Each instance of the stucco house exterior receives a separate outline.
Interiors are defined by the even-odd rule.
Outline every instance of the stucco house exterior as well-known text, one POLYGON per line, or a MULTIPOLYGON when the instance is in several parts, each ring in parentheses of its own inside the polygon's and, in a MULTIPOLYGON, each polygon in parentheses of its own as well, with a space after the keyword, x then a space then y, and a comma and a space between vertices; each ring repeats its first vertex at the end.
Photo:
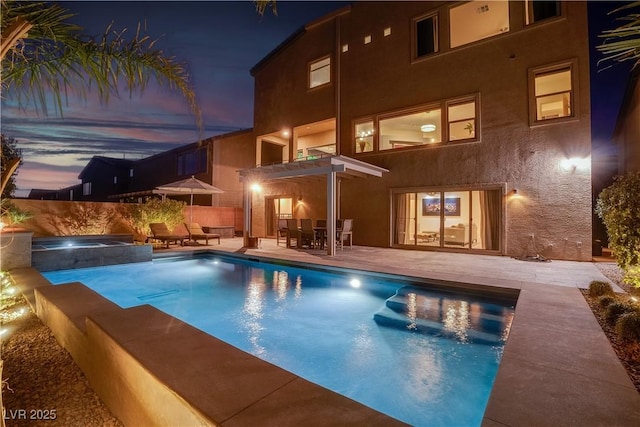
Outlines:
POLYGON ((591 260, 592 227, 589 62, 586 2, 562 1, 536 2, 526 1, 416 2, 356 2, 305 26, 277 47, 251 70, 255 80, 254 125, 256 167, 241 171, 253 236, 274 236, 278 217, 324 219, 334 216, 326 197, 335 198, 335 218, 353 218, 353 242, 357 245, 530 257, 538 255, 553 259, 591 260), (331 157, 348 159, 348 167, 364 166, 365 173, 337 174, 335 184, 325 171, 331 157), (301 164, 299 172, 287 173, 277 164, 301 164), (262 190, 259 194, 248 190, 252 179, 261 180, 262 190))

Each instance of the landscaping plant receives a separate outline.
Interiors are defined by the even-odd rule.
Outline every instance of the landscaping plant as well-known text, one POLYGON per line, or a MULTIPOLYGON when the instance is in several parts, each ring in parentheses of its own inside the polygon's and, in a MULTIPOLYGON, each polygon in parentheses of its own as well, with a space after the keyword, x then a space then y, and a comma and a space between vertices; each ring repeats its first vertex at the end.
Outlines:
POLYGON ((149 227, 149 223, 165 223, 169 229, 173 229, 178 225, 184 222, 184 207, 187 205, 183 202, 169 199, 161 200, 156 198, 152 198, 141 204, 130 204, 124 205, 120 213, 125 220, 131 227, 134 231, 136 241, 145 241, 150 232, 149 227))
POLYGON ((640 172, 633 172, 625 175, 616 177, 613 184, 602 191, 598 197, 596 208, 596 213, 603 221, 606 227, 609 239, 609 245, 614 251, 618 265, 625 271, 624 282, 640 288, 640 196, 640 172))
POLYGON ((605 295, 613 295, 613 289, 611 285, 607 282, 601 281, 592 281, 589 286, 589 296, 595 297, 605 295))
POLYGON ((638 309, 622 314, 617 321, 615 328, 616 332, 621 339, 626 342, 640 341, 640 310, 638 309))

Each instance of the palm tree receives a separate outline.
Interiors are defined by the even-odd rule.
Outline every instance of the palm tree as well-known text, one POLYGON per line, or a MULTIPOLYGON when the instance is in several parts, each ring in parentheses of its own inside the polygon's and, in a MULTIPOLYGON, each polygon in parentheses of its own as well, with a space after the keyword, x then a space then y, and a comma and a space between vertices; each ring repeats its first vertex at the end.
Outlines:
POLYGON ((604 42, 596 48, 606 56, 597 63, 612 61, 618 62, 633 61, 633 67, 640 66, 640 1, 635 1, 614 10, 610 13, 627 12, 631 9, 635 11, 617 19, 626 23, 614 29, 604 31, 599 37, 604 38, 604 42))
MULTIPOLYGON (((130 93, 135 90, 143 91, 152 77, 158 82, 180 92, 187 100, 195 117, 197 127, 202 130, 201 114, 186 66, 155 48, 156 41, 142 34, 140 24, 131 40, 125 39, 126 30, 116 32, 110 25, 100 37, 90 37, 82 34, 82 28, 67 21, 75 15, 55 3, 6 0, 0 0, 0 21, 1 31, 0 50, 1 58, 0 93, 12 93, 23 106, 29 101, 33 101, 37 109, 47 114, 47 94, 53 94, 57 114, 62 114, 62 97, 71 89, 84 94, 88 88, 96 88, 101 100, 108 101, 109 97, 118 95, 120 85, 125 86, 130 93)), ((6 184, 5 175, 11 176, 19 162, 15 162, 3 171, 0 191, 6 184)))

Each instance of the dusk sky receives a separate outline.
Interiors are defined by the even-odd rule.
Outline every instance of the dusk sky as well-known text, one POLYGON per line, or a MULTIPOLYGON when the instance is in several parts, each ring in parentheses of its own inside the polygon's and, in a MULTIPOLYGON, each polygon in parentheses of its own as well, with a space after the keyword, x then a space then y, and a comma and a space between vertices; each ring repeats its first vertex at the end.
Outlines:
MULTIPOLYGON (((256 12, 253 2, 194 1, 190 2, 148 1, 138 2, 111 1, 60 2, 64 7, 77 14, 73 21, 83 27, 88 35, 99 36, 112 21, 114 30, 126 29, 133 35, 139 22, 146 25, 146 34, 159 41, 158 47, 171 56, 187 64, 203 114, 205 128, 204 137, 251 127, 253 112, 253 80, 249 70, 281 42, 306 23, 344 6, 349 2, 279 0, 277 17, 269 11, 261 18, 256 12)), ((20 110, 10 93, 3 94, 1 118, 2 133, 17 140, 22 151, 24 164, 19 169, 16 196, 26 196, 31 188, 57 189, 79 183, 77 175, 94 155, 133 159, 145 157, 198 140, 198 131, 187 104, 179 94, 152 84, 142 96, 134 95, 131 99, 125 91, 119 99, 111 98, 108 105, 103 105, 90 92, 86 100, 72 96, 64 107, 63 118, 50 112, 48 116, 38 115, 32 105, 20 110)), ((601 143, 609 140, 629 73, 629 66, 617 66, 592 75, 592 117, 594 142, 601 143)), ((614 19, 606 14, 615 5, 610 2, 593 2, 590 6, 591 28, 597 32, 616 25, 614 19)), ((592 68, 599 57, 593 55, 592 68)))

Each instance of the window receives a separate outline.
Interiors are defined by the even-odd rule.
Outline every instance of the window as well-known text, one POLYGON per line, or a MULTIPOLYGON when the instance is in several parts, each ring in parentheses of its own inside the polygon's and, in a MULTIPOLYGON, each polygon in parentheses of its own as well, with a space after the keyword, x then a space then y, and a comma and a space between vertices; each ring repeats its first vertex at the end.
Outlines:
POLYGON ((309 88, 314 88, 325 84, 330 83, 331 79, 330 57, 327 57, 320 60, 314 62, 310 64, 309 71, 309 88))
POLYGON ((117 180, 118 182, 117 177, 118 176, 114 176, 113 179, 113 184, 117 184, 117 180))
POLYGON ((573 64, 568 64, 557 67, 534 70, 530 71, 530 79, 534 80, 530 86, 533 90, 532 99, 533 122, 538 122, 574 116, 573 99, 573 64))
POLYGON ((470 142, 479 140, 479 94, 453 99, 440 101, 406 110, 382 114, 372 118, 362 118, 354 122, 353 135, 354 153, 374 152, 412 147, 422 147, 444 143, 459 142, 470 142))
POLYGON ((129 176, 131 179, 134 175, 134 170, 135 169, 131 168, 129 170, 129 176))
POLYGON ((179 176, 188 175, 193 175, 207 171, 207 148, 203 148, 179 154, 177 158, 177 170, 179 176))
POLYGON ((84 183, 83 184, 83 195, 91 195, 91 182, 86 182, 84 183))
POLYGON ((448 118, 449 140, 452 141, 456 141, 470 139, 476 139, 476 102, 475 101, 452 104, 448 105, 448 118))
POLYGON ((487 1, 476 0, 450 8, 450 46, 453 48, 501 34, 509 31, 509 2, 503 1, 487 1))
POLYGON ((428 17, 419 19, 415 21, 414 32, 415 30, 415 58, 419 58, 423 56, 432 54, 438 51, 437 19, 437 15, 433 15, 428 17))
POLYGON ((360 153, 373 151, 373 141, 374 125, 372 120, 358 123, 355 124, 355 144, 356 148, 355 152, 360 153))
POLYGON ((385 150, 438 143, 442 141, 442 133, 441 108, 431 108, 409 114, 379 120, 380 135, 379 146, 379 150, 385 150))
POLYGON ((560 1, 532 0, 526 0, 526 23, 527 25, 551 18, 560 16, 561 14, 560 1))

